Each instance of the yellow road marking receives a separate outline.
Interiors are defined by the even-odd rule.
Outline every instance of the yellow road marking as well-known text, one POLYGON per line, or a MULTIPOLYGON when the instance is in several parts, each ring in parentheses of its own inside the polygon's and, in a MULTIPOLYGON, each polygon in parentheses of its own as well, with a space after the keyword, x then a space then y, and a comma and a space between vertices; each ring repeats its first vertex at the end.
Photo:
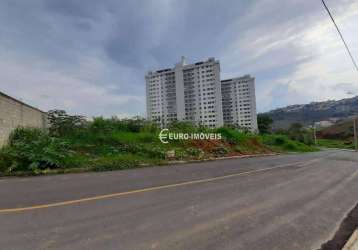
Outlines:
POLYGON ((153 187, 123 192, 114 193, 110 194, 84 198, 80 199, 66 201, 54 203, 25 207, 4 209, 0 209, 0 213, 10 213, 41 209, 63 206, 81 203, 86 202, 99 200, 129 195, 132 194, 142 193, 152 191, 171 188, 184 186, 203 183, 211 182, 239 176, 247 175, 277 169, 281 168, 290 167, 294 165, 297 165, 301 167, 314 163, 322 159, 320 158, 312 160, 305 162, 299 162, 288 164, 267 168, 243 172, 222 176, 196 180, 184 182, 173 184, 164 185, 153 187))

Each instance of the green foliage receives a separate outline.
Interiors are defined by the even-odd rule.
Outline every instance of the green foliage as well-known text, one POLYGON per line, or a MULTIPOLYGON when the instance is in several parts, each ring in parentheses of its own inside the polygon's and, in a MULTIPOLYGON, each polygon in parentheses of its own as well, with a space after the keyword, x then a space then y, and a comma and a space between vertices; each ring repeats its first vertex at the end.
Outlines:
POLYGON ((186 151, 187 155, 199 158, 200 157, 205 153, 200 149, 191 147, 187 148, 186 151))
POLYGON ((63 111, 52 111, 50 115, 50 123, 51 127, 49 132, 27 128, 17 128, 9 137, 8 144, 0 150, 0 174, 23 173, 38 174, 87 170, 101 171, 106 170, 126 169, 146 165, 160 164, 166 161, 167 152, 175 149, 175 159, 185 160, 192 159, 203 159, 214 156, 218 157, 235 154, 248 154, 277 151, 288 151, 305 152, 315 150, 301 142, 289 139, 290 137, 307 142, 309 138, 304 138, 310 133, 302 128, 295 127, 285 135, 255 135, 238 128, 223 127, 218 129, 212 129, 194 125, 187 122, 173 122, 168 128, 173 131, 188 133, 199 132, 208 132, 221 133, 223 139, 219 141, 175 141, 168 144, 162 144, 158 138, 159 129, 155 124, 140 118, 126 119, 119 119, 115 117, 108 119, 101 117, 94 118, 93 121, 87 122, 81 117, 68 115, 63 111), (303 139, 292 135, 303 134, 303 139))
POLYGON ((9 140, 9 144, 0 151, 0 156, 2 168, 4 172, 23 171, 35 171, 48 168, 58 168, 66 166, 66 158, 70 157, 70 152, 68 148, 68 144, 64 141, 56 138, 51 137, 45 132, 38 129, 22 128, 21 127, 14 130, 11 134, 9 140))
POLYGON ((270 146, 279 150, 280 151, 284 151, 305 152, 310 152, 317 151, 317 149, 311 146, 305 144, 301 142, 292 140, 286 135, 263 135, 261 139, 264 144, 270 146))
POLYGON ((95 117, 89 126, 90 131, 96 133, 109 133, 117 131, 138 133, 141 132, 148 132, 152 133, 158 131, 157 127, 154 123, 147 121, 140 117, 136 117, 132 119, 118 119, 117 117, 113 117, 109 119, 106 119, 102 117, 95 117))
POLYGON ((221 145, 222 146, 218 146, 213 149, 212 152, 216 157, 222 157, 228 154, 230 151, 229 149, 221 145))
POLYGON ((258 127, 260 134, 266 134, 271 133, 272 128, 271 128, 273 121, 273 120, 270 116, 263 114, 258 114, 257 117, 258 127))
POLYGON ((232 144, 235 144, 244 142, 249 136, 248 134, 239 131, 239 130, 227 127, 223 127, 216 130, 217 133, 221 133, 221 134, 225 139, 228 142, 232 144))
POLYGON ((69 115, 63 110, 52 110, 48 112, 48 118, 50 125, 49 131, 51 136, 62 137, 71 134, 80 129, 84 128, 86 124, 86 122, 83 116, 73 115, 69 115))
POLYGON ((186 133, 194 132, 199 131, 198 127, 195 127, 193 123, 184 121, 173 121, 169 124, 168 129, 172 131, 176 131, 186 133))
POLYGON ((351 149, 354 149, 354 146, 353 141, 349 140, 343 140, 325 139, 318 139, 318 146, 322 147, 331 148, 351 149))
POLYGON ((117 156, 113 156, 109 157, 110 156, 96 158, 96 159, 92 161, 89 165, 89 168, 94 171, 109 171, 127 169, 132 168, 139 165, 141 163, 140 162, 137 157, 135 157, 131 155, 115 155, 117 156))
POLYGON ((307 145, 312 145, 314 144, 313 131, 310 129, 308 129, 304 128, 302 124, 298 123, 293 123, 289 128, 286 133, 291 140, 293 140, 298 141, 307 145))

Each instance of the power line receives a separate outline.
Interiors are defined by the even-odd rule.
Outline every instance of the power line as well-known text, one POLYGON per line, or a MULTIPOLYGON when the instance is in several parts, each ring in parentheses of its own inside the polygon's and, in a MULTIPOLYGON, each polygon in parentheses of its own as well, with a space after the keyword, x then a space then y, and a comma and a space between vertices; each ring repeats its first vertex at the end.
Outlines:
POLYGON ((353 63, 356 70, 358 71, 358 67, 352 54, 342 34, 333 17, 329 9, 324 1, 325 0, 322 0, 322 2, 329 15, 337 30, 341 38, 341 40, 342 40, 349 55, 353 63))

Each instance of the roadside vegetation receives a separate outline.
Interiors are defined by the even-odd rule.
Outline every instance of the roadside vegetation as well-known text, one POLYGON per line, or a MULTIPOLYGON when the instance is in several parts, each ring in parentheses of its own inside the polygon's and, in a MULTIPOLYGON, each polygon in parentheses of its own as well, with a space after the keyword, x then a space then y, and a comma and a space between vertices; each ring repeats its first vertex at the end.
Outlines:
POLYGON ((317 131, 318 143, 319 147, 333 148, 350 149, 354 149, 354 137, 353 120, 351 119, 347 119, 342 121, 341 121, 329 127, 322 128, 317 131))
POLYGON ((318 145, 319 147, 330 148, 348 149, 354 149, 353 139, 349 140, 349 139, 344 140, 334 139, 318 139, 318 145))
POLYGON ((224 127, 217 129, 210 129, 202 127, 195 127, 189 123, 183 122, 174 122, 169 127, 170 131, 186 132, 190 133, 197 132, 206 132, 221 133, 223 140, 187 140, 171 141, 167 144, 161 143, 158 137, 160 130, 156 125, 138 117, 131 119, 121 119, 113 118, 107 119, 100 117, 95 118, 90 122, 79 116, 71 116, 62 111, 55 110, 49 112, 50 127, 48 131, 42 131, 38 129, 20 127, 13 131, 9 138, 7 145, 0 149, 0 175, 30 175, 73 172, 118 170, 131 168, 166 164, 171 161, 194 160, 201 160, 229 156, 234 156, 282 152, 309 152, 317 150, 308 140, 300 138, 292 138, 286 134, 279 135, 269 133, 269 131, 259 135, 235 128, 224 127))

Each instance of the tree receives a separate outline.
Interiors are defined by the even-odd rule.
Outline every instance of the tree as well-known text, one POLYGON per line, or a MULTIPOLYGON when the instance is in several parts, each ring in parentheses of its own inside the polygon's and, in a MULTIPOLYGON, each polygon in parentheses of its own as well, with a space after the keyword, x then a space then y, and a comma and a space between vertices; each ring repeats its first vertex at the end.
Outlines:
POLYGON ((73 132, 85 126, 86 122, 85 118, 83 116, 75 115, 69 115, 63 110, 50 110, 48 113, 48 118, 50 125, 49 131, 52 136, 55 136, 60 137, 73 132))
POLYGON ((260 114, 257 116, 258 128, 260 133, 262 134, 266 134, 271 133, 272 128, 271 127, 271 126, 273 122, 272 118, 269 116, 264 114, 260 114))
POLYGON ((303 127, 304 126, 300 123, 292 123, 289 128, 288 131, 291 132, 297 133, 301 131, 302 131, 303 127))
POLYGON ((290 139, 294 140, 299 141, 308 145, 312 145, 314 142, 313 133, 314 132, 309 129, 305 128, 304 127, 301 123, 292 123, 289 128, 287 132, 290 139))

